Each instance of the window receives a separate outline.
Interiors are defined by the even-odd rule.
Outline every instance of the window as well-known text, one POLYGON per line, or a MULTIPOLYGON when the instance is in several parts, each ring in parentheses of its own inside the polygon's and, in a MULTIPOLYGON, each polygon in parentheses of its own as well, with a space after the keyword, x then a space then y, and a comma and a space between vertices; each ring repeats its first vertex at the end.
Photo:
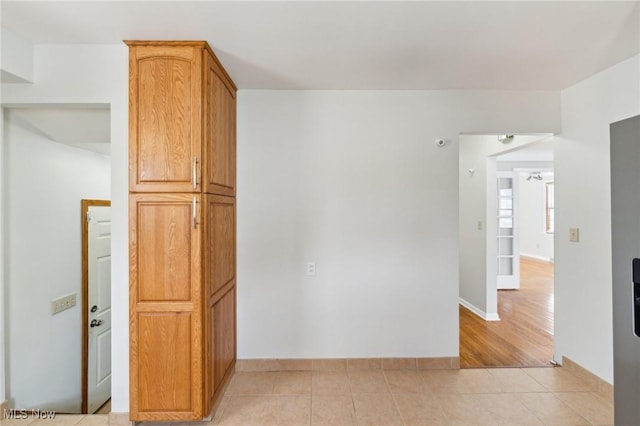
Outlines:
POLYGON ((545 198, 546 196, 545 203, 546 214, 545 229, 546 233, 554 233, 554 182, 547 182, 546 185, 545 198))

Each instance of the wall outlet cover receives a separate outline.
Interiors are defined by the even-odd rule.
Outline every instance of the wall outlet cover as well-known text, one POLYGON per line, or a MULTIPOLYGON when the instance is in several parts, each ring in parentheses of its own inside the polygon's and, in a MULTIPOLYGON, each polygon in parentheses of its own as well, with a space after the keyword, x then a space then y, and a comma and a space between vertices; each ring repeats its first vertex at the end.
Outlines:
POLYGON ((316 272, 316 266, 315 262, 308 262, 307 264, 306 271, 306 275, 309 276, 315 276, 316 272))
POLYGON ((57 298, 52 301, 52 314, 56 314, 72 307, 76 305, 76 292, 68 295, 57 298))
POLYGON ((569 231, 569 241, 572 242, 579 242, 579 228, 570 228, 569 231))

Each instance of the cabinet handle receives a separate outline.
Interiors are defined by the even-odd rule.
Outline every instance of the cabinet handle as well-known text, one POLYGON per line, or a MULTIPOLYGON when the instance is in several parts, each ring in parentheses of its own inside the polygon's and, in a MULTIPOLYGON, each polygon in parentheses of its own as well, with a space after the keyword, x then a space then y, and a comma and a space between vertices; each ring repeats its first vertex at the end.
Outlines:
POLYGON ((193 188, 194 190, 197 189, 198 182, 197 181, 197 165, 198 161, 197 157, 194 156, 193 158, 192 173, 192 178, 193 188))
POLYGON ((192 202, 193 219, 193 223, 194 229, 197 229, 197 224, 198 226, 197 219, 197 203, 196 198, 194 195, 192 202))

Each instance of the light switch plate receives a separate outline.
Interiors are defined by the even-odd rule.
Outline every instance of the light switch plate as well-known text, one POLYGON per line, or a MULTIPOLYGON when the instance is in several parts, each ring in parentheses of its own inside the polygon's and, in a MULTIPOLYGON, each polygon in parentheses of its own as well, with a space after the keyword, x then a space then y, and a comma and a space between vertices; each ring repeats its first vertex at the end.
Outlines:
POLYGON ((569 231, 569 241, 572 242, 579 242, 579 228, 570 228, 569 231))
POLYGON ((70 308, 76 305, 76 292, 68 295, 57 298, 52 301, 52 314, 56 314, 60 312, 70 308))

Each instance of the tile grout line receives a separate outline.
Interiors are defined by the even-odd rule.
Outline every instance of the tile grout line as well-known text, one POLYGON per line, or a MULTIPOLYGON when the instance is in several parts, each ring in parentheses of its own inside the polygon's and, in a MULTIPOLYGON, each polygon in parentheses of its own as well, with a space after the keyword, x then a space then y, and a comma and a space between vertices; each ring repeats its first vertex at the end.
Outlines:
POLYGON ((385 370, 383 370, 383 376, 388 389, 388 391, 391 396, 394 406, 403 425, 404 426, 406 426, 406 422, 399 408, 393 392, 392 391, 390 386, 386 375, 385 370))
MULTIPOLYGON (((453 421, 444 409, 442 403, 438 402, 438 408, 442 414, 442 415, 447 422, 447 424, 449 424, 453 422, 453 421)), ((458 388, 458 381, 456 381, 456 385, 454 388, 454 394, 460 397, 464 394, 461 394, 459 389, 458 388)), ((459 373, 464 370, 461 369, 457 369, 458 373, 459 373)), ((440 391, 438 391, 438 396, 440 393, 440 391)), ((426 384, 426 380, 424 383, 426 384)))
MULTIPOLYGON (((424 386, 423 390, 428 391, 428 395, 427 393, 424 394, 430 396, 431 400, 435 401, 435 397, 434 397, 433 393, 429 387, 426 380, 424 376, 420 370, 418 370, 418 374, 424 386)), ((444 410, 443 409, 441 404, 437 403, 437 407, 443 417, 443 418, 448 419, 444 410)))
MULTIPOLYGON (((312 389, 310 389, 309 398, 309 425, 311 426, 313 423, 313 402, 312 389)), ((312 387, 312 383, 311 382, 310 387, 312 387)))
POLYGON ((355 403, 354 396, 351 384, 351 378, 349 374, 348 364, 348 360, 347 362, 347 368, 345 372, 346 374, 349 387, 349 393, 353 410, 353 421, 355 422, 356 426, 359 426, 359 422, 356 409, 355 403))
MULTIPOLYGON (((591 422, 574 409, 567 404, 559 398, 557 397, 556 392, 550 389, 534 377, 527 372, 525 368, 521 368, 525 373, 529 377, 542 386, 547 392, 539 392, 539 393, 551 395, 554 399, 558 401, 562 406, 566 407, 569 411, 573 413, 579 417, 583 418, 591 423, 591 422)), ((532 412, 535 417, 543 423, 545 423, 543 419, 539 416, 531 409, 528 406, 521 402, 523 406, 531 412, 532 412)), ((534 392, 524 392, 527 393, 536 393, 534 392)), ((555 367, 558 368, 563 368, 561 367, 555 367)))
MULTIPOLYGON (((521 369, 526 375, 532 379, 542 387, 548 393, 553 393, 553 391, 546 386, 534 377, 528 373, 526 368, 521 368, 521 369)), ((557 368, 559 367, 555 367, 553 368, 557 368)))
POLYGON ((560 402, 561 405, 565 407, 571 412, 579 417, 584 419, 588 421, 588 422, 592 424, 592 422, 586 418, 576 410, 572 407, 560 399, 555 393, 556 392, 550 392, 550 393, 556 400, 560 402))
POLYGON ((391 390, 386 374, 385 370, 383 370, 383 375, 387 389, 392 399, 395 408, 398 414, 403 425, 406 425, 406 422, 399 409, 397 402, 393 393, 391 390))
MULTIPOLYGON (((542 424, 546 424, 545 423, 542 418, 539 417, 534 410, 528 407, 522 400, 522 394, 527 393, 543 393, 541 392, 528 392, 516 393, 514 392, 517 396, 520 403, 528 412, 532 414, 534 418, 538 419, 542 424)), ((531 376, 525 372, 523 368, 519 368, 520 371, 523 371, 524 374, 538 384, 544 389, 546 390, 546 387, 540 383, 531 376)))
POLYGON ((311 371, 309 374, 309 381, 310 379, 309 388, 309 426, 313 425, 313 376, 311 371))

